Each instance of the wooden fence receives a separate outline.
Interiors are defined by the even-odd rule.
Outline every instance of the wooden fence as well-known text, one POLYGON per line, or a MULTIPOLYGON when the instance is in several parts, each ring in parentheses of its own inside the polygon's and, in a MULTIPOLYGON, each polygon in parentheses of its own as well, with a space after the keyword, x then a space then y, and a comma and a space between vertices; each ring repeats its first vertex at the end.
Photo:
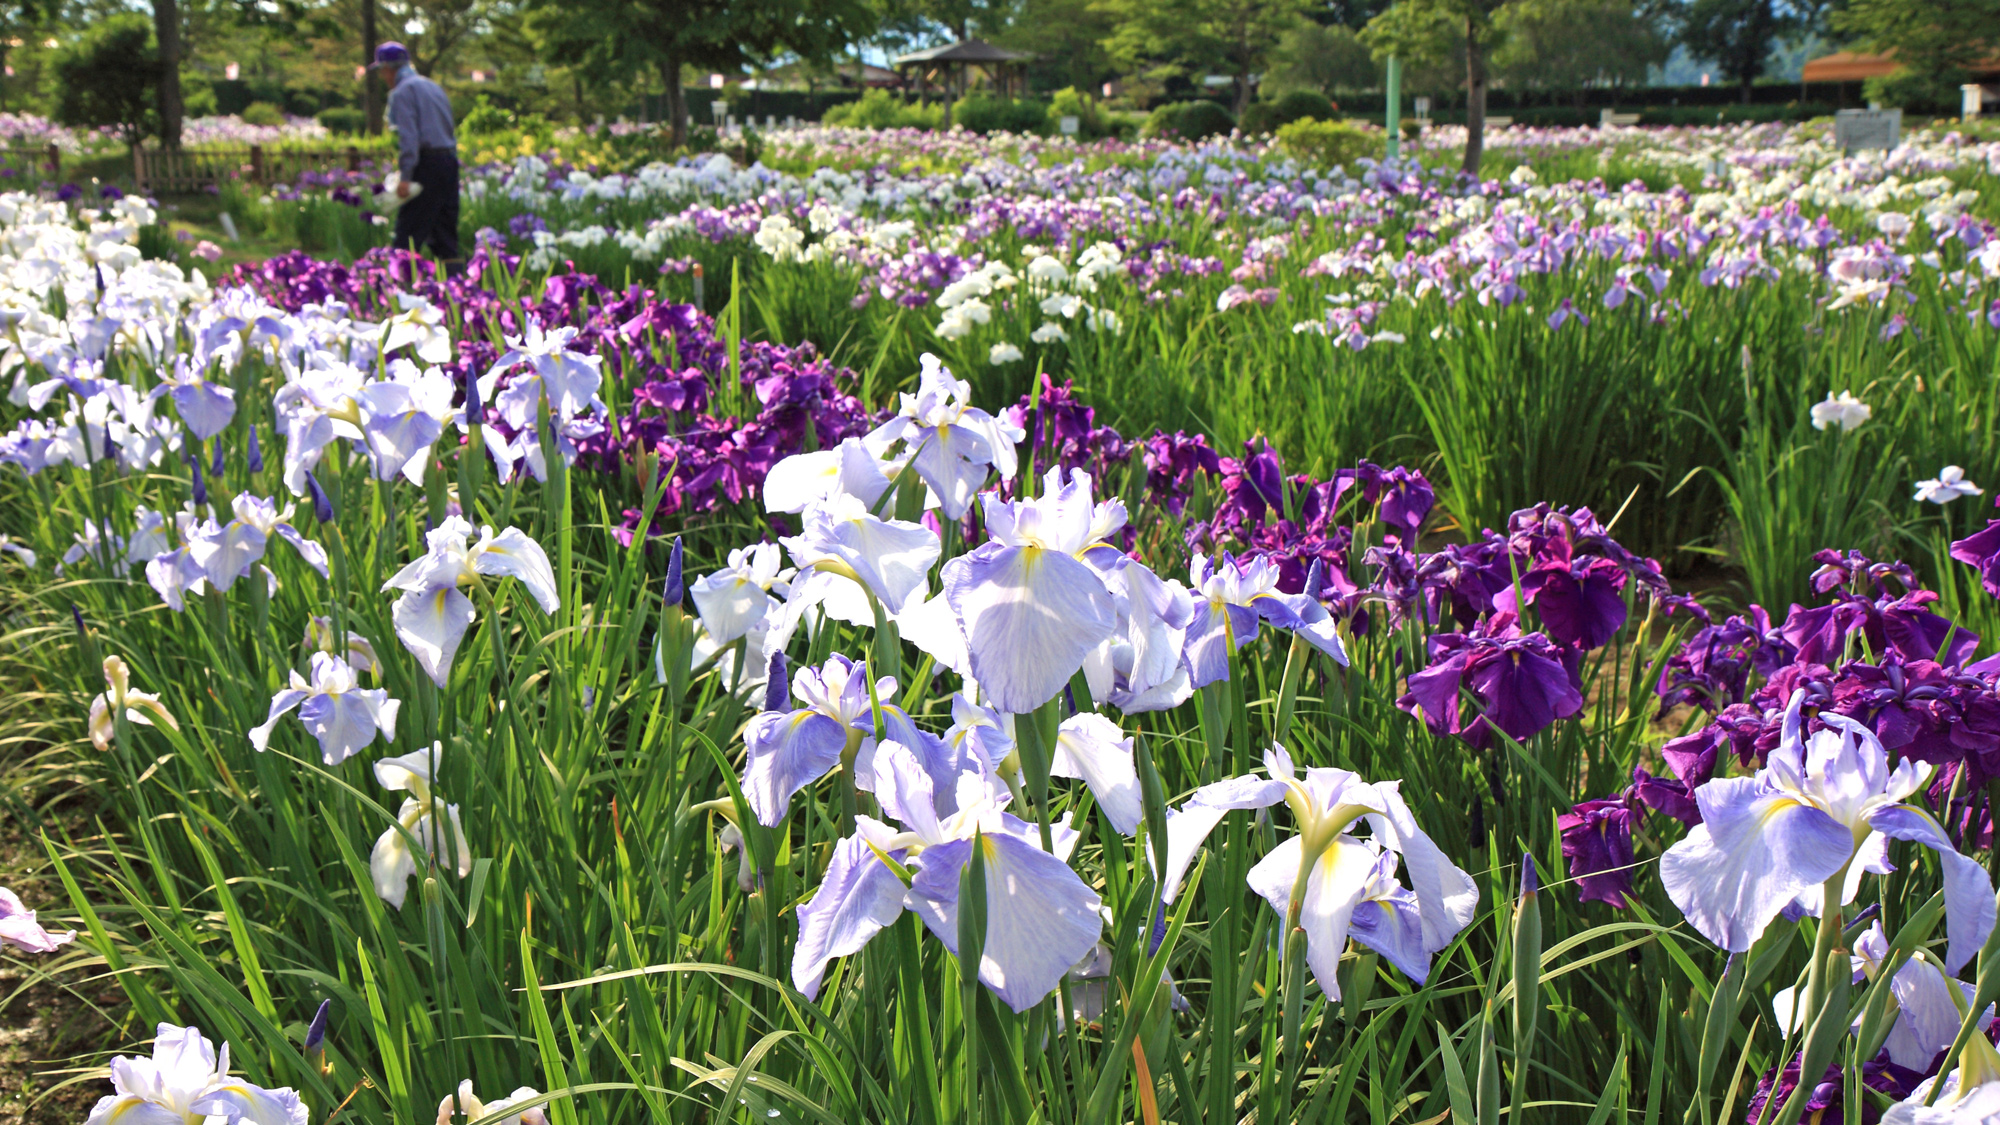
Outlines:
MULTIPOLYGON (((63 153, 57 145, 50 144, 44 147, 32 148, 0 147, 0 176, 30 181, 26 186, 32 190, 36 178, 60 180, 63 153)), ((6 185, 10 191, 14 185, 6 185)))
POLYGON ((198 192, 216 187, 226 180, 239 179, 261 184, 290 182, 306 171, 360 173, 364 156, 358 148, 307 150, 252 145, 242 149, 206 150, 138 148, 134 150, 134 180, 139 191, 145 194, 198 192))

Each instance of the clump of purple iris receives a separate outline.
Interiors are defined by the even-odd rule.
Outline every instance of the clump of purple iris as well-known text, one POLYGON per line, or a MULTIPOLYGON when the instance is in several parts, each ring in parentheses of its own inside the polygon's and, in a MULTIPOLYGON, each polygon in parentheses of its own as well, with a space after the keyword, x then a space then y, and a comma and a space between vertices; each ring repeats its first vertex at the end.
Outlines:
MULTIPOLYGON (((1734 763, 1743 770, 1760 768, 1783 739, 1785 708, 1796 695, 1807 734, 1827 726, 1826 715, 1852 720, 1871 731, 1892 757, 1940 766, 1931 785, 1933 801, 1969 844, 1991 830, 1985 787, 2000 776, 2000 658, 1973 661, 1979 637, 1933 611, 1938 594, 1919 588, 1911 566, 1828 550, 1818 553, 1810 585, 1822 602, 1792 606, 1780 622, 1761 606, 1695 631, 1666 660, 1656 684, 1663 717, 1684 704, 1696 708, 1696 723, 1660 747, 1661 758, 1677 780, 1655 779, 1641 770, 1620 796, 1584 801, 1561 819, 1565 851, 1584 898, 1622 906, 1632 881, 1614 868, 1630 863, 1631 833, 1647 810, 1661 812, 1690 825, 1699 822, 1700 789, 1734 763)), ((1955 554, 1962 561, 1982 569, 1988 559, 1977 546, 1955 554)))
POLYGON ((1437 634, 1428 639, 1429 667, 1407 677, 1408 691, 1396 701, 1401 709, 1420 716, 1435 735, 1455 735, 1477 749, 1488 746, 1496 729, 1518 742, 1526 742, 1559 719, 1575 715, 1582 707, 1581 680, 1576 655, 1540 633, 1521 633, 1512 614, 1502 613, 1483 622, 1474 632, 1437 634), (1477 709, 1468 713, 1464 696, 1470 693, 1477 709))
POLYGON ((514 240, 527 240, 535 233, 548 230, 545 221, 537 214, 530 212, 524 212, 511 217, 508 222, 508 232, 514 240))
MULTIPOLYGON (((1927 1075, 1890 1061, 1886 1050, 1862 1065, 1861 1086, 1885 1095, 1891 1102, 1898 1102, 1909 1096, 1927 1075)), ((1744 1119, 1746 1125, 1757 1125, 1763 1118, 1767 1100, 1775 1096, 1780 1104, 1789 1098, 1798 1084, 1801 1061, 1801 1054, 1793 1051, 1783 1070, 1767 1070, 1760 1078, 1758 1086, 1751 1098, 1744 1119)), ((1808 1095, 1805 1111, 1808 1120, 1844 1120, 1844 1101, 1847 1082, 1844 1070, 1838 1062, 1830 1065, 1808 1095)), ((1881 1119, 1881 1111, 1872 1099, 1863 1097, 1859 1116, 1864 1125, 1871 1125, 1881 1119)))

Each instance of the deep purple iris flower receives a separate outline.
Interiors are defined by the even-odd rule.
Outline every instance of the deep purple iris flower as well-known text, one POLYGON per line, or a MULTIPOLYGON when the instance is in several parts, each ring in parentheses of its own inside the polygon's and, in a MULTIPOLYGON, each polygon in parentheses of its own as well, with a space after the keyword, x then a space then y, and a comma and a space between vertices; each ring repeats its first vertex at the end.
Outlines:
POLYGON ((1953 542, 1950 548, 1951 558, 1976 568, 1979 572, 1982 585, 1990 595, 2000 599, 2000 520, 1990 520, 1984 529, 1964 539, 1953 542))
POLYGON ((1557 821, 1562 843, 1562 853, 1569 865, 1569 875, 1577 882, 1581 901, 1600 901, 1620 910, 1627 906, 1626 896, 1631 893, 1631 868, 1634 862, 1632 834, 1638 816, 1623 797, 1590 800, 1577 805, 1570 813, 1560 814, 1557 821))
POLYGON ((1574 657, 1540 633, 1520 634, 1507 613, 1485 622, 1481 632, 1441 634, 1429 638, 1430 666, 1408 677, 1408 692, 1396 701, 1403 710, 1420 715, 1435 734, 1455 734, 1474 747, 1488 746, 1494 726, 1515 740, 1523 743, 1558 720, 1575 715, 1583 706, 1574 657), (1462 708, 1461 692, 1469 690, 1477 704, 1477 712, 1467 717, 1462 708))
MULTIPOLYGON (((1886 1050, 1862 1066, 1862 1086, 1886 1095, 1892 1102, 1899 1102, 1910 1095, 1926 1076, 1920 1072, 1891 1062, 1886 1050)), ((1801 1055, 1794 1051, 1782 1071, 1768 1069, 1760 1079, 1744 1117, 1745 1125, 1756 1125, 1763 1116, 1766 1101, 1775 1094, 1781 1104, 1790 1097, 1799 1080, 1801 1055)), ((1844 1120, 1845 1075, 1840 1063, 1830 1064, 1821 1079, 1811 1090, 1805 1108, 1806 1119, 1818 1121, 1844 1120)), ((1881 1111, 1872 1099, 1863 1098, 1859 1118, 1866 1125, 1872 1125, 1881 1119, 1881 1111)))

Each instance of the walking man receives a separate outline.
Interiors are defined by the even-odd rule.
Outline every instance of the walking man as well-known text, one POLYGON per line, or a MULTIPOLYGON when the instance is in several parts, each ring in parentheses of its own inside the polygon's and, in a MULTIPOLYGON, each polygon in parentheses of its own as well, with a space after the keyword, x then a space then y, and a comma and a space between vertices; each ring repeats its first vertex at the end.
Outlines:
POLYGON ((372 66, 383 74, 390 91, 388 107, 390 121, 397 132, 401 180, 396 193, 408 202, 398 209, 392 247, 430 253, 443 262, 448 272, 456 272, 463 264, 457 233, 459 218, 459 172, 453 114, 446 94, 436 83, 416 73, 407 49, 401 43, 387 42, 378 46, 372 66), (410 199, 412 182, 423 189, 410 199))

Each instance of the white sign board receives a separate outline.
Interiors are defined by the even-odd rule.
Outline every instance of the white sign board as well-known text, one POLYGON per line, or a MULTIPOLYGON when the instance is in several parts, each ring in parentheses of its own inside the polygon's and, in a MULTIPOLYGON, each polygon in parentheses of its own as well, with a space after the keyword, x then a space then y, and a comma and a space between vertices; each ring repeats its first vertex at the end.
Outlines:
POLYGON ((1420 119, 1426 119, 1430 116, 1431 100, 1428 96, 1419 96, 1414 99, 1414 112, 1416 117, 1420 119))
POLYGON ((1079 132, 1080 126, 1080 117, 1072 115, 1067 115, 1059 118, 1059 129, 1062 134, 1073 136, 1079 132))
POLYGON ((1983 107, 1983 88, 1977 84, 1966 84, 1961 87, 1962 95, 1962 115, 1967 118, 1975 118, 1981 115, 1983 107))
POLYGON ((1898 109, 1885 110, 1838 110, 1835 116, 1835 143, 1842 151, 1850 153, 1857 150, 1870 148, 1892 150, 1899 146, 1902 111, 1898 109))

